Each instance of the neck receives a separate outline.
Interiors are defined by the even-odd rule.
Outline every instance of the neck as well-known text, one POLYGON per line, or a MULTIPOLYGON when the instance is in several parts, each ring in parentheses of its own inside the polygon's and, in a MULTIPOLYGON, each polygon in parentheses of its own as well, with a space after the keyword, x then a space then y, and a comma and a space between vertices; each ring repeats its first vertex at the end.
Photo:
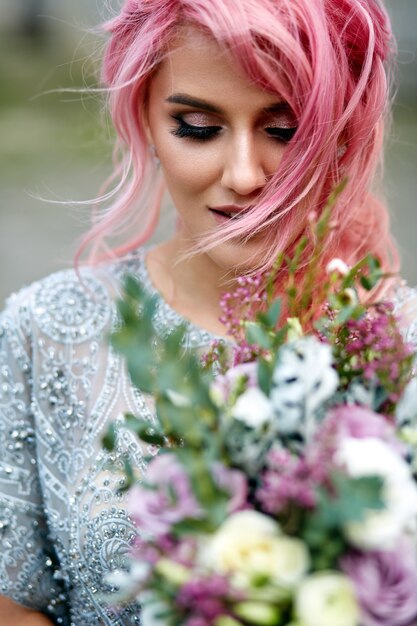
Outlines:
POLYGON ((170 240, 153 248, 147 255, 147 264, 150 277, 155 287, 171 307, 181 315, 202 328, 219 335, 225 335, 226 330, 219 320, 221 312, 219 303, 222 293, 231 290, 234 286, 225 270, 214 263, 210 256, 204 253, 194 255, 188 259, 182 257, 191 249, 181 234, 177 234, 170 240))

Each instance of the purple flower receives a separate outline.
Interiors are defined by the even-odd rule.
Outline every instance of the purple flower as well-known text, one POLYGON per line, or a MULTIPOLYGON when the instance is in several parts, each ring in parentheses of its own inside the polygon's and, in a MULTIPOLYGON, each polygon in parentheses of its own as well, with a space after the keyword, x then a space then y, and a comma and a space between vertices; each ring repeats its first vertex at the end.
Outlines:
POLYGON ((213 467, 213 475, 218 487, 230 494, 231 498, 227 509, 229 514, 248 508, 247 497, 248 499, 248 486, 246 476, 240 471, 228 468, 220 463, 216 463, 213 467))
POLYGON ((356 553, 349 554, 342 559, 341 567, 344 572, 352 581, 355 587, 362 614, 361 626, 414 626, 417 622, 417 562, 415 546, 409 542, 404 540, 396 551, 356 553))
POLYGON ((315 508, 317 495, 317 487, 326 482, 329 472, 329 456, 325 449, 311 447, 306 450, 306 455, 299 457, 284 449, 272 449, 267 458, 267 470, 263 473, 260 486, 256 492, 256 498, 260 504, 262 511, 272 514, 277 514, 287 507, 290 503, 294 503, 303 508, 315 508))
POLYGON ((185 470, 175 456, 171 454, 160 454, 151 461, 147 474, 146 486, 138 485, 132 488, 129 498, 129 510, 139 529, 147 535, 158 537, 169 532, 172 525, 188 517, 197 517, 201 516, 201 510, 193 494, 189 479, 185 470))
POLYGON ((387 418, 380 414, 375 413, 369 408, 353 404, 336 406, 329 413, 318 434, 318 439, 325 437, 326 433, 335 435, 339 439, 343 439, 347 437, 359 439, 366 438, 374 438, 382 440, 395 450, 401 453, 404 447, 396 437, 394 427, 387 418))
POLYGON ((221 404, 226 404, 230 395, 235 388, 240 379, 247 379, 246 389, 257 386, 257 366, 256 362, 251 362, 249 363, 243 363, 230 369, 223 375, 218 375, 212 385, 212 393, 216 401, 217 401, 221 404))
POLYGON ((180 590, 177 597, 177 602, 181 608, 192 613, 191 618, 187 624, 212 624, 219 617, 229 613, 228 606, 230 600, 235 601, 242 600, 244 596, 240 593, 231 589, 229 580, 225 576, 213 575, 205 578, 191 580, 183 585, 180 590))

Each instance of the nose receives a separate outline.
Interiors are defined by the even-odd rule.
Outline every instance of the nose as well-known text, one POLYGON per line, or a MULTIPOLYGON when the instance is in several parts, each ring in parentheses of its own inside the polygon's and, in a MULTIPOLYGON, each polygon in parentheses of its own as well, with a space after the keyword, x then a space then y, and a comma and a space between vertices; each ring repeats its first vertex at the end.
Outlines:
POLYGON ((224 187, 240 195, 249 195, 261 190, 264 186, 266 182, 266 174, 262 164, 262 159, 252 138, 244 134, 231 143, 225 158, 224 162, 221 182, 224 187))

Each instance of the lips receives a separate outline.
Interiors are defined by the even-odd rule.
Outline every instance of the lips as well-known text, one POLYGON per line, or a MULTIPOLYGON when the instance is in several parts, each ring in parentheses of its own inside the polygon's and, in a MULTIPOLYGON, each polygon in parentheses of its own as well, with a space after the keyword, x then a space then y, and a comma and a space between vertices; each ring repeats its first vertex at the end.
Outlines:
POLYGON ((234 205, 224 205, 217 207, 208 207, 210 211, 219 216, 229 219, 239 219, 243 214, 247 212, 248 207, 241 207, 234 205))

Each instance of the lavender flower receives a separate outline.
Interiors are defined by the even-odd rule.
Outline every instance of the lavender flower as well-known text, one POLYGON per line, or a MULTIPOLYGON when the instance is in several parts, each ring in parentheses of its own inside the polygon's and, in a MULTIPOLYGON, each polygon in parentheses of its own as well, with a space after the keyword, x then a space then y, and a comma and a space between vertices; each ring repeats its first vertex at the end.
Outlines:
POLYGON ((132 488, 129 499, 129 510, 137 526, 144 534, 157 537, 169 532, 172 525, 188 517, 197 517, 201 516, 201 510, 193 494, 187 473, 174 454, 161 454, 152 460, 148 469, 146 486, 138 485, 132 488))
POLYGON ((346 575, 351 579, 355 587, 362 614, 361 626, 414 626, 417 622, 417 563, 415 545, 404 540, 394 552, 369 552, 365 553, 357 552, 349 554, 342 559, 341 566, 346 575))

